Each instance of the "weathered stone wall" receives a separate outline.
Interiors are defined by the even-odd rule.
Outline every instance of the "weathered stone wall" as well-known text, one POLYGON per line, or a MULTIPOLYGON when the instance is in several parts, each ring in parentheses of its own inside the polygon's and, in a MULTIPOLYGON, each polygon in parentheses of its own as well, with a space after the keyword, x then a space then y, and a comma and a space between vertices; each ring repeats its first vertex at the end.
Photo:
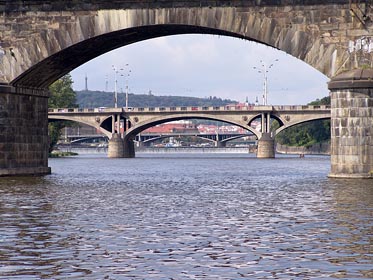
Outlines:
POLYGON ((25 90, 17 92, 14 88, 6 87, 0 87, 0 176, 7 175, 28 175, 45 174, 50 172, 48 165, 48 134, 47 129, 48 125, 47 114, 47 99, 44 92, 40 92, 40 95, 35 95, 35 91, 33 92, 25 90), (27 92, 32 95, 25 94, 27 92))

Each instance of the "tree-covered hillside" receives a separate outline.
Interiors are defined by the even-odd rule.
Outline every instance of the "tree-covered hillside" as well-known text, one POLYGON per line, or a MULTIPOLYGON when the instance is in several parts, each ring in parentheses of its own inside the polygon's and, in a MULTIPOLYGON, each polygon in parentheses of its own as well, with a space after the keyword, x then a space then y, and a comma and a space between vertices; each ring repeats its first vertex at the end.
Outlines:
MULTIPOLYGON (((236 101, 214 97, 206 98, 202 98, 182 96, 157 96, 150 94, 134 94, 130 93, 128 97, 128 107, 160 107, 183 106, 223 106, 228 104, 237 103, 236 101)), ((77 91, 77 102, 80 108, 110 107, 114 107, 114 92, 90 91, 77 91)), ((118 107, 125 107, 125 93, 118 93, 118 107)))

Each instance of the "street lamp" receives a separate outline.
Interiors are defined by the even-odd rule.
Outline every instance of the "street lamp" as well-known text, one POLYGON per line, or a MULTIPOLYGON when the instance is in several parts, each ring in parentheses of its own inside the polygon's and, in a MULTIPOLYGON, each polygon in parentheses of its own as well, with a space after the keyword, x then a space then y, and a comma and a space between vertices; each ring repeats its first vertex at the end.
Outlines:
POLYGON ((117 68, 113 65, 112 64, 112 68, 114 71, 114 107, 117 108, 118 106, 118 102, 117 85, 117 73, 119 73, 119 69, 118 71, 117 68))
MULTIPOLYGON (((268 105, 268 82, 267 73, 270 71, 268 70, 274 66, 274 63, 273 63, 268 66, 267 65, 266 63, 261 60, 260 62, 262 63, 260 69, 256 67, 254 67, 252 68, 258 71, 258 73, 264 74, 263 75, 263 80, 264 78, 263 87, 263 105, 268 105)), ((277 59, 274 62, 280 61, 277 59)))
MULTIPOLYGON (((125 110, 128 110, 128 104, 129 88, 129 81, 128 76, 129 78, 131 72, 132 72, 130 69, 125 73, 120 75, 124 78, 125 94, 126 94, 125 99, 125 110)), ((127 66, 129 66, 129 64, 124 65, 127 66)), ((123 70, 125 69, 120 69, 123 70)))
MULTIPOLYGON (((114 81, 115 79, 114 86, 114 107, 117 108, 118 106, 118 97, 117 82, 118 84, 117 78, 117 74, 120 73, 126 69, 122 68, 118 69, 113 65, 112 64, 112 68, 114 71, 114 81)), ((127 87, 126 94, 126 110, 128 107, 128 81, 127 84, 126 89, 127 87)), ((121 76, 130 76, 130 74, 131 70, 129 70, 127 74, 128 75, 121 74, 121 76)), ((125 64, 125 66, 129 66, 129 64, 125 64)), ((126 81, 125 82, 126 84, 126 81)))

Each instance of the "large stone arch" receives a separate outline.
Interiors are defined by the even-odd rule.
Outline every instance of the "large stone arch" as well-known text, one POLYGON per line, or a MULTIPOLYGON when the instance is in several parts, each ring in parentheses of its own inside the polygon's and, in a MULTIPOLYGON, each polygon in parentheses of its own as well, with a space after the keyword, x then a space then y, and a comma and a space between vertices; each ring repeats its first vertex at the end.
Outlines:
POLYGON ((252 3, 243 5, 240 1, 213 1, 213 3, 184 3, 188 1, 169 1, 145 5, 137 4, 117 6, 101 3, 94 5, 79 6, 80 2, 76 0, 79 10, 74 10, 74 4, 65 7, 41 6, 41 11, 35 11, 24 3, 19 11, 13 9, 5 10, 4 30, 0 32, 3 47, 7 51, 0 66, 0 70, 3 74, 0 82, 7 83, 21 87, 38 88, 45 87, 64 74, 95 57, 116 48, 143 40, 167 35, 193 33, 206 33, 233 36, 262 43, 283 51, 307 63, 330 77, 343 70, 372 60, 372 54, 354 57, 348 53, 349 40, 372 33, 366 27, 362 28, 361 23, 355 23, 348 4, 335 3, 331 1, 314 6, 301 5, 293 3, 269 4, 265 5, 252 3), (359 30, 356 35, 345 34, 344 26, 359 30))

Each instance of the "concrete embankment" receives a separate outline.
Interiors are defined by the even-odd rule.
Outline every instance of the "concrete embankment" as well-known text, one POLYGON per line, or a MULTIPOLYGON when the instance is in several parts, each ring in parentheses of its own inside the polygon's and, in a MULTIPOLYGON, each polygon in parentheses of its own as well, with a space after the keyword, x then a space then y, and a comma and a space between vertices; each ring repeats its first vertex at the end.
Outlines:
POLYGON ((330 155, 330 144, 329 142, 325 142, 323 143, 315 144, 310 147, 306 148, 307 147, 288 146, 279 144, 276 144, 276 152, 282 154, 304 154, 325 155, 330 155))

